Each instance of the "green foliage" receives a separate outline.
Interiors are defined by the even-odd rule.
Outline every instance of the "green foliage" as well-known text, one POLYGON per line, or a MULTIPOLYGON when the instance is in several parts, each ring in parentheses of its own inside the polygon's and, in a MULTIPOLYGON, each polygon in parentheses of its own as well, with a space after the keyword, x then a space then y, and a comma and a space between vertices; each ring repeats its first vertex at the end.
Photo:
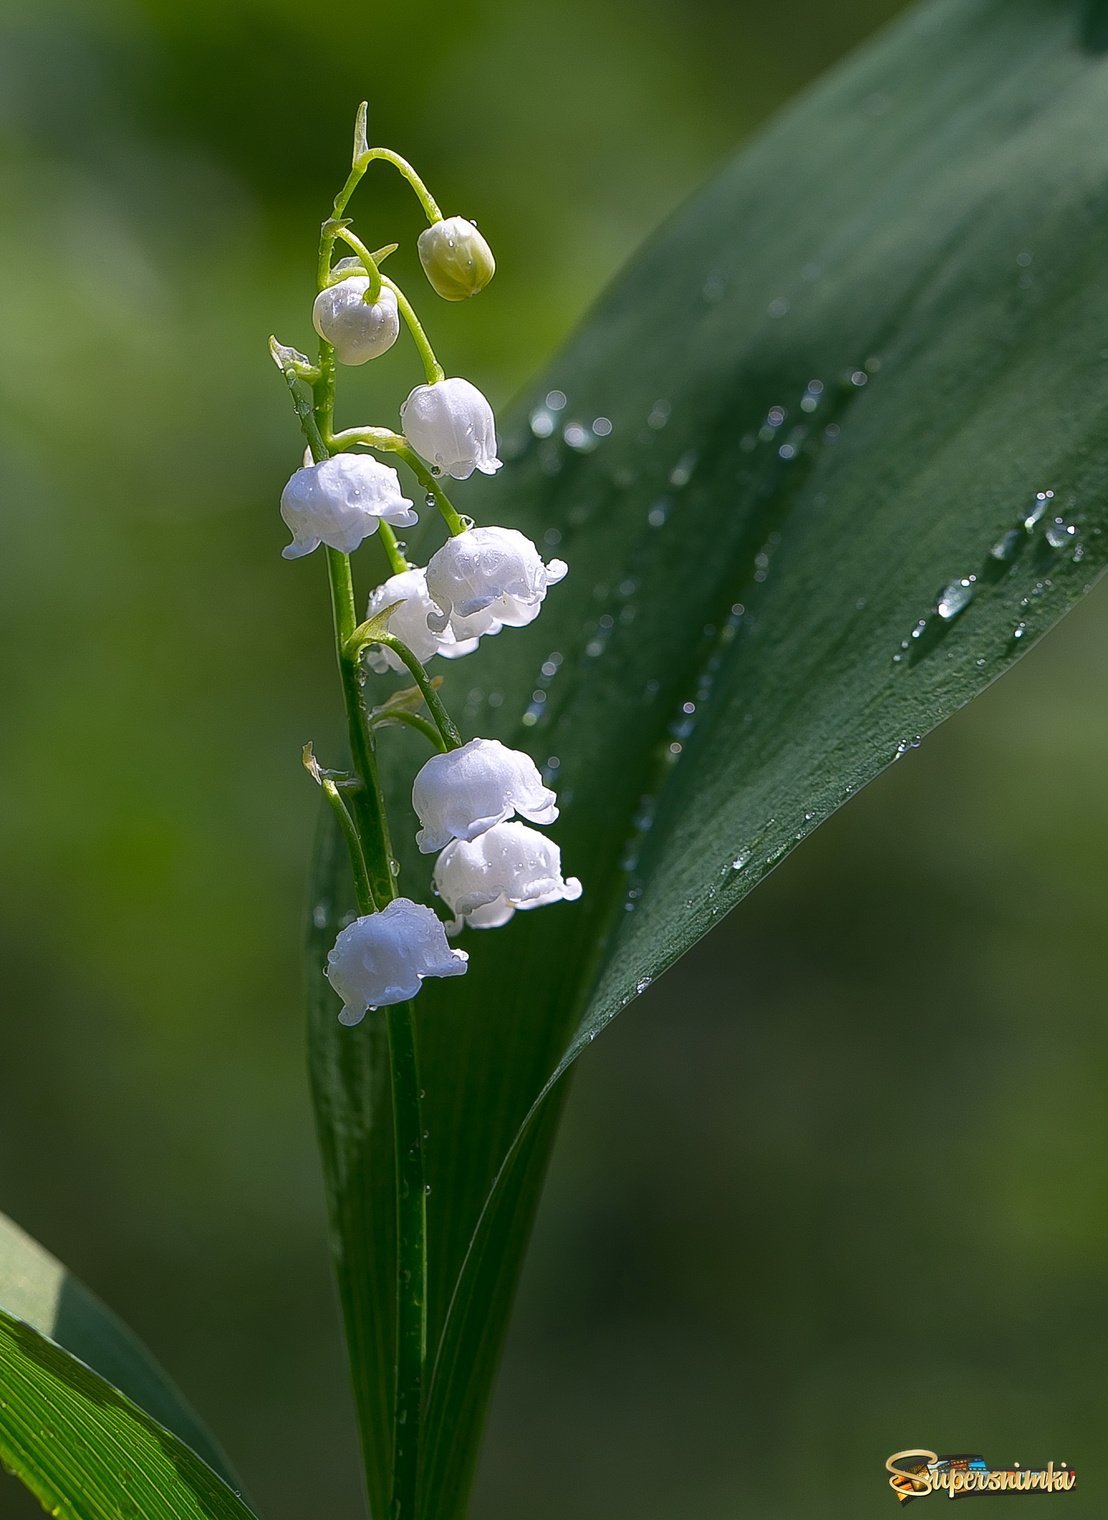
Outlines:
POLYGON ((0 1215, 0 1308, 58 1344, 89 1367, 197 1453, 234 1489, 241 1486, 215 1441, 178 1390, 131 1331, 54 1257, 6 1217, 0 1215))
POLYGON ((25 1323, 0 1310, 0 1461, 20 1478, 51 1513, 66 1520, 250 1520, 252 1511, 186 1446, 95 1373, 25 1323))
MULTIPOLYGON (((464 727, 529 749, 558 782, 565 868, 585 881, 583 904, 517 917, 506 931, 470 936, 471 968, 463 982, 424 990, 417 1002, 428 1137, 431 1369, 421 1511, 430 1520, 462 1516, 488 1391, 557 1116, 560 1077, 601 1028, 842 803, 1007 668, 1087 591, 1105 566, 1106 398, 1099 381, 1108 312, 1101 134, 1108 98, 1091 11, 1027 0, 936 0, 801 101, 647 246, 509 423, 503 473, 465 501, 479 521, 518 525, 571 564, 532 631, 503 634, 446 679, 446 697, 467 695, 464 727)), ((391 1413, 392 1197, 384 1036, 376 1021, 342 1031, 318 968, 350 899, 344 863, 324 837, 311 935, 313 1075, 372 1502, 382 1512, 391 1413)), ((401 885, 418 898, 428 875, 409 843, 401 885)))

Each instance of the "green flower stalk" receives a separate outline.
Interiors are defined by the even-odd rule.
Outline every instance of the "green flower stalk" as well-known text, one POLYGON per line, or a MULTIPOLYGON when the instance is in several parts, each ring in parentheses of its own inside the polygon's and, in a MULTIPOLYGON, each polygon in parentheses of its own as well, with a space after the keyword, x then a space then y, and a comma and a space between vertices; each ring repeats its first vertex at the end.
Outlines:
POLYGON ((419 255, 433 287, 448 299, 462 299, 481 290, 493 273, 492 250, 471 223, 442 215, 415 169, 393 151, 368 146, 364 103, 358 111, 351 171, 321 229, 311 321, 320 340, 317 361, 271 338, 270 351, 288 386, 308 453, 285 486, 279 507, 293 540, 281 552, 292 561, 325 549, 334 641, 351 756, 349 772, 323 770, 309 745, 304 761, 332 810, 349 854, 358 915, 339 934, 324 971, 342 1003, 335 1009, 341 1024, 354 1027, 379 1010, 387 1028, 394 1128, 397 1253, 395 1408, 388 1520, 419 1520, 421 1437, 426 1391, 428 1255, 419 1061, 411 1003, 425 979, 465 975, 469 954, 449 944, 448 934, 507 923, 515 911, 580 896, 580 882, 562 879, 558 846, 528 825, 555 822, 557 805, 529 757, 481 737, 465 741, 426 662, 474 655, 482 637, 529 624, 539 615, 547 590, 567 573, 560 561, 544 564, 534 544, 514 529, 474 525, 459 514, 441 482, 499 470, 494 412, 477 387, 461 377, 446 377, 412 303, 379 266, 398 245, 372 250, 353 230, 346 208, 371 163, 387 162, 409 182, 430 225, 419 240, 419 255), (453 918, 446 924, 432 906, 398 894, 391 830, 380 780, 378 744, 399 724, 425 736, 434 754, 414 779, 413 800, 421 822, 419 849, 438 854, 433 879, 453 918), (392 348, 405 326, 424 374, 400 407, 402 433, 376 423, 334 432, 336 380, 340 368, 360 367, 392 348), (419 517, 395 467, 379 454, 405 467, 437 510, 448 535, 425 568, 409 563, 393 530, 413 526, 419 517), (364 619, 358 616, 351 555, 372 538, 381 545, 386 577, 370 593, 364 619), (399 673, 415 685, 371 707, 367 695, 371 679, 399 673), (333 263, 337 242, 353 252, 333 263))

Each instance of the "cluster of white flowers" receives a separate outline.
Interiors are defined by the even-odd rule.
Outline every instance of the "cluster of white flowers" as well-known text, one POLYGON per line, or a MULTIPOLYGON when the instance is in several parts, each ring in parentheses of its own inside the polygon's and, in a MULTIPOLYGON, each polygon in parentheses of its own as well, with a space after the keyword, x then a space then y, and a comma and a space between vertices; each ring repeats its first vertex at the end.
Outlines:
MULTIPOLYGON (((549 825, 559 817, 556 799, 529 756, 483 737, 458 745, 456 731, 432 712, 446 748, 423 764, 411 788, 419 851, 435 855, 433 888, 453 916, 447 926, 431 908, 401 896, 344 927, 329 955, 325 974, 343 1001, 340 1021, 354 1025, 372 1008, 407 1001, 419 991, 423 978, 464 974, 469 956, 448 944, 447 932, 502 926, 518 911, 581 897, 581 882, 563 878, 559 848, 531 825, 549 825)), ((413 666, 397 652, 397 641, 420 668, 436 655, 450 660, 474 653, 482 637, 529 625, 539 614, 548 589, 568 573, 563 561, 544 562, 534 543, 514 528, 467 525, 445 506, 454 531, 423 568, 406 563, 390 530, 418 522, 412 501, 403 495, 397 471, 367 454, 345 451, 308 463, 294 473, 281 496, 281 514, 293 537, 282 553, 293 560, 324 546, 347 555, 383 528, 394 572, 370 594, 366 621, 378 620, 360 656, 373 671, 407 673, 413 666), (389 643, 371 642, 386 626, 389 643)), ((368 429, 358 442, 415 453, 433 476, 466 480, 476 471, 489 475, 500 469, 494 412, 480 391, 463 377, 440 378, 431 355, 427 383, 414 387, 400 409, 403 436, 368 429)), ((383 354, 396 342, 403 316, 428 356, 430 347, 396 287, 373 270, 390 249, 371 256, 351 237, 363 256, 339 260, 313 302, 312 324, 339 364, 357 366, 383 354)), ((419 239, 419 259, 434 290, 445 299, 459 301, 482 290, 496 269, 491 250, 472 222, 455 217, 433 221, 419 239)), ((327 384, 323 357, 317 370, 294 350, 273 344, 274 356, 291 383, 327 384)))
POLYGON ((580 881, 562 878, 560 852, 557 846, 534 829, 507 821, 515 815, 545 826, 558 818, 555 793, 544 785, 532 758, 492 740, 476 739, 455 750, 433 757, 422 767, 413 785, 412 803, 422 826, 416 840, 421 852, 441 851, 434 870, 435 889, 455 915, 449 932, 458 932, 465 924, 478 929, 506 924, 515 911, 581 896, 580 881))

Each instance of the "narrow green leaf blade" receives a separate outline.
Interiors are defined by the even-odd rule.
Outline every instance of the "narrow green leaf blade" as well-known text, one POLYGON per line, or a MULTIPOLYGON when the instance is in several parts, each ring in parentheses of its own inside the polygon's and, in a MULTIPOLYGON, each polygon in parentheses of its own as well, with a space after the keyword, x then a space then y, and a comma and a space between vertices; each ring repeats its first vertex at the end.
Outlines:
MULTIPOLYGON (((637 258, 504 429, 505 470, 471 490, 464 505, 480 521, 516 525, 571 565, 533 628, 484 641, 479 655, 446 673, 445 696, 466 729, 530 750, 559 787, 564 866, 586 884, 583 903, 519 916, 504 930, 467 936, 471 967, 463 982, 425 989, 417 1002, 427 1103, 433 1378, 423 1492, 428 1520, 460 1518, 508 1304, 541 1184, 555 1082, 607 1022, 847 799, 1005 670, 1095 584, 1108 558, 1108 157, 1108 72, 1097 49, 1105 7, 1068 0, 932 0, 801 100, 732 163, 637 258)), ((395 746, 395 817, 405 818, 414 750, 395 746)), ((428 867, 402 846, 404 891, 424 895, 428 867)), ((374 1071, 372 1035, 342 1058, 374 1071)), ((340 872, 321 895, 345 906, 340 872)))
POLYGON ((0 1460, 31 1490, 49 1512, 76 1520, 248 1520, 253 1513, 196 1454, 96 1374, 29 1325, 0 1310, 0 1460))
POLYGON ((221 1449, 180 1392, 140 1340, 61 1263, 8 1218, 0 1214, 0 1309, 23 1321, 77 1357, 188 1445, 237 1492, 242 1487, 221 1449))

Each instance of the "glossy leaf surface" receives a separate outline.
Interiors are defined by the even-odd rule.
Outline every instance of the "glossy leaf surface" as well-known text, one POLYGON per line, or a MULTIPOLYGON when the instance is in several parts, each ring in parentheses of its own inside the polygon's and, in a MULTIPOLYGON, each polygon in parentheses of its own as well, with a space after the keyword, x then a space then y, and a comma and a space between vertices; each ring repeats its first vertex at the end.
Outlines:
POLYGON ((0 1461, 30 1489, 50 1513, 74 1520, 251 1520, 252 1512, 222 1480, 187 1447, 82 1363, 31 1327, 0 1310, 0 1461))
POLYGON ((86 1364, 184 1442, 233 1487, 240 1486, 222 1451, 179 1391, 139 1339, 62 1264, 9 1219, 0 1214, 0 1308, 52 1340, 86 1364))

